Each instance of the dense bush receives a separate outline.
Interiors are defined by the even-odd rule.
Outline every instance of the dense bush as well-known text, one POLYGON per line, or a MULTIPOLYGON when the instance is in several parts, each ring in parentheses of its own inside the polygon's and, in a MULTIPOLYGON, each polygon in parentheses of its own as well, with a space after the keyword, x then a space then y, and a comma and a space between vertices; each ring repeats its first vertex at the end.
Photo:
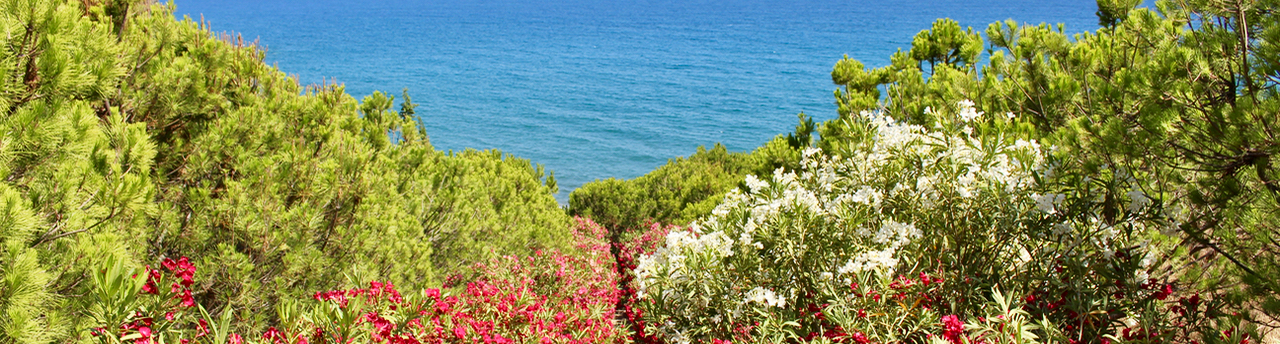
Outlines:
POLYGON ((1059 182, 1073 177, 1053 174, 1054 162, 1034 139, 1026 139, 1017 120, 1007 118, 981 119, 984 115, 963 102, 958 113, 941 118, 936 127, 905 124, 879 114, 864 112, 851 129, 845 155, 827 155, 817 149, 808 150, 799 171, 778 170, 767 181, 748 175, 746 193, 731 192, 711 216, 693 224, 693 231, 668 233, 665 247, 642 259, 635 273, 647 323, 662 324, 661 331, 672 342, 724 340, 776 342, 824 337, 834 341, 921 342, 931 333, 943 333, 943 316, 976 317, 994 289, 1031 299, 1051 297, 1058 304, 1048 311, 1029 304, 1036 317, 1057 324, 1075 324, 1077 328, 1034 332, 1051 341, 1098 341, 1110 334, 1110 320, 1095 323, 1082 315, 1096 314, 1144 320, 1144 328, 1175 329, 1156 297, 1161 282, 1150 278, 1162 244, 1170 240, 1159 232, 1173 220, 1137 188, 1127 194, 1128 207, 1114 219, 1105 219, 1096 196, 1109 190, 1071 189, 1072 194, 1055 194, 1059 182))
POLYGON ((731 153, 723 146, 718 144, 710 150, 700 147, 696 153, 686 158, 677 158, 641 177, 631 180, 621 180, 612 178, 590 182, 570 194, 569 209, 573 215, 589 217, 606 227, 615 230, 641 229, 648 222, 673 223, 685 223, 708 213, 724 193, 741 182, 741 177, 756 167, 750 155, 742 153, 731 153))
POLYGON ((402 295, 393 283, 373 281, 362 287, 314 292, 306 301, 302 297, 284 300, 278 304, 276 325, 252 334, 235 332, 230 311, 215 319, 196 302, 189 288, 196 284, 196 268, 185 258, 164 261, 158 269, 146 268, 138 275, 118 262, 95 273, 93 280, 90 337, 101 343, 393 343, 607 343, 622 339, 624 331, 614 326, 614 309, 618 300, 617 278, 604 229, 587 219, 577 219, 571 230, 578 244, 570 252, 538 251, 526 256, 503 256, 474 266, 477 275, 463 286, 425 289, 402 295))

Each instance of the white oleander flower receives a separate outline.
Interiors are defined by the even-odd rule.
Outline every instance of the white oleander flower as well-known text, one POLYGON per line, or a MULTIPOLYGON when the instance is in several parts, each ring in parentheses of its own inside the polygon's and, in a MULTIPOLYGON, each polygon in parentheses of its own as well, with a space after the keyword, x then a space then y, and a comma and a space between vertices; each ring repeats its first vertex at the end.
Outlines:
POLYGON ((883 197, 880 192, 874 188, 869 186, 862 186, 859 190, 852 194, 850 200, 854 202, 860 203, 871 206, 879 206, 883 197))
POLYGON ((745 179, 745 183, 750 190, 751 194, 759 194, 765 189, 769 187, 768 182, 760 180, 756 176, 752 175, 747 175, 745 179))
POLYGON ((1065 194, 1051 194, 1041 195, 1033 193, 1030 197, 1035 201, 1037 209, 1047 214, 1053 214, 1057 213, 1055 206, 1060 204, 1065 198, 1065 194))
POLYGON ((974 103, 969 100, 963 100, 957 103, 960 108, 958 115, 963 122, 970 122, 982 116, 984 112, 979 112, 973 107, 974 103))
POLYGON ((804 158, 810 158, 810 157, 821 153, 822 151, 821 149, 813 147, 808 147, 803 150, 802 154, 804 158))
POLYGON ((1131 200, 1128 209, 1129 213, 1136 213, 1149 206, 1154 202, 1146 196, 1144 192, 1135 187, 1127 193, 1131 200))
POLYGON ((778 295, 771 290, 761 287, 756 287, 747 293, 745 302, 753 302, 761 304, 780 308, 785 307, 785 298, 778 295))
POLYGON ((784 168, 780 167, 774 171, 774 182, 781 185, 790 185, 796 181, 796 175, 792 172, 786 172, 784 168))

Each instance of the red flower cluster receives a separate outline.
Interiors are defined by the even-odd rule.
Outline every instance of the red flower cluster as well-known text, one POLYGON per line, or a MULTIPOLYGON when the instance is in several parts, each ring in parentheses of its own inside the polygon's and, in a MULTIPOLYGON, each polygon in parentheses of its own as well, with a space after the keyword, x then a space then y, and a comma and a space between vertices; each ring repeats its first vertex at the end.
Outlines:
POLYGON ((639 301, 632 282, 635 278, 634 271, 641 256, 653 253, 661 243, 665 242, 666 235, 672 231, 685 230, 678 226, 670 225, 664 227, 658 223, 653 223, 632 240, 614 244, 618 250, 617 258, 618 274, 621 279, 621 298, 617 308, 623 312, 631 327, 632 334, 630 340, 635 343, 646 344, 663 343, 656 333, 648 333, 648 325, 643 318, 644 311, 636 305, 639 301))
MULTIPOLYGON (((167 258, 162 261, 160 269, 154 269, 149 265, 145 267, 145 281, 138 293, 137 303, 123 324, 106 324, 90 329, 90 334, 101 342, 131 342, 137 344, 148 344, 157 343, 157 334, 183 328, 193 329, 195 339, 209 335, 208 322, 202 319, 195 319, 187 314, 196 305, 192 288, 194 284, 196 269, 187 257, 181 257, 177 260, 167 258), (106 329, 113 327, 120 329, 114 333, 106 329), (160 286, 169 283, 169 288, 163 290, 160 286)), ((192 340, 179 338, 177 343, 186 344, 192 340)), ((133 274, 135 279, 140 276, 133 274)))
POLYGON ((956 315, 946 315, 941 318, 943 329, 943 337, 948 341, 955 344, 961 344, 965 336, 963 328, 963 324, 956 315))
POLYGON ((193 285, 196 268, 189 261, 188 257, 181 257, 176 261, 170 258, 166 258, 162 263, 163 267, 180 280, 171 285, 171 292, 175 293, 182 301, 182 307, 194 307, 195 303, 192 294, 191 286, 193 285))
POLYGON ((312 297, 317 301, 331 301, 340 305, 344 309, 349 303, 348 297, 366 297, 371 303, 380 298, 385 297, 392 303, 401 303, 403 298, 390 282, 375 282, 370 282, 370 287, 366 289, 336 290, 332 291, 316 292, 312 297))
MULTIPOLYGON (((617 280, 604 229, 588 220, 578 219, 575 234, 580 252, 574 254, 538 251, 527 257, 504 257, 475 267, 478 276, 457 295, 449 295, 439 289, 428 289, 410 297, 402 297, 391 283, 371 282, 369 288, 318 292, 312 298, 348 313, 361 314, 351 323, 339 321, 303 324, 297 328, 271 332, 268 339, 281 344, 285 338, 295 338, 294 343, 315 342, 342 342, 367 337, 371 342, 395 344, 444 343, 491 343, 498 344, 522 342, 553 343, 602 343, 617 340, 622 332, 613 323, 613 311, 618 299, 617 280)), ((459 278, 451 278, 457 284, 459 278)))
MULTIPOLYGON (((171 273, 180 280, 177 282, 173 282, 170 287, 170 292, 175 294, 174 298, 180 298, 182 307, 194 307, 195 303, 190 288, 194 281, 195 267, 189 261, 188 257, 181 257, 177 262, 170 258, 166 258, 162 263, 163 268, 171 273)), ((150 294, 155 295, 160 293, 158 286, 162 280, 161 271, 153 269, 148 265, 146 268, 148 278, 142 289, 143 294, 150 294)))
MULTIPOLYGON (((121 333, 119 334, 123 337, 131 332, 130 331, 136 332, 139 338, 135 339, 133 343, 140 344, 148 344, 153 343, 153 331, 152 327, 155 325, 153 318, 144 316, 143 312, 135 312, 135 320, 120 326, 121 333)), ((96 336, 100 333, 94 332, 95 336, 96 336)))

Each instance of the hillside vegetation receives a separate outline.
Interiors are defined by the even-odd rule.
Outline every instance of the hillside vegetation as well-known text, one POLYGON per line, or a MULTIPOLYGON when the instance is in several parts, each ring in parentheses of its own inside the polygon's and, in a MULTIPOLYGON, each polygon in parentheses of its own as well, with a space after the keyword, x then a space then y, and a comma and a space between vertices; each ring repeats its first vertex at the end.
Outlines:
POLYGON ((1273 343, 1280 320, 1280 169, 1273 161, 1280 152, 1280 1, 1163 0, 1141 9, 1137 0, 1098 0, 1100 30, 1068 37, 1061 26, 998 22, 978 31, 941 18, 879 68, 846 57, 834 63, 838 118, 819 124, 802 115, 796 129, 748 153, 703 148, 634 180, 598 180, 572 192, 567 210, 556 205, 554 179, 531 162, 492 151, 439 152, 432 147, 407 92, 397 97, 378 92, 356 101, 338 85, 304 86, 264 63, 262 50, 187 19, 175 20, 171 7, 135 1, 0 0, 4 46, 0 50, 0 177, 0 343, 873 343, 1273 343))
POLYGON ((204 278, 193 289, 194 298, 211 311, 237 310, 237 329, 257 331, 274 322, 276 304, 317 291, 357 286, 375 279, 417 289, 441 283, 449 274, 470 273, 469 264, 506 254, 523 254, 538 248, 570 248, 569 219, 543 183, 542 171, 524 160, 495 151, 440 152, 434 149, 414 118, 407 95, 397 107, 392 96, 376 93, 357 102, 336 85, 301 87, 294 79, 262 62, 264 52, 236 37, 214 35, 200 23, 174 19, 171 7, 130 1, 85 2, 12 0, 2 2, 0 65, 0 108, 5 112, 0 124, 0 193, 4 205, 0 233, 6 251, 0 260, 6 285, 0 288, 2 341, 26 342, 82 336, 86 325, 80 302, 90 286, 89 273, 112 259, 137 269, 166 257, 190 256, 204 278))

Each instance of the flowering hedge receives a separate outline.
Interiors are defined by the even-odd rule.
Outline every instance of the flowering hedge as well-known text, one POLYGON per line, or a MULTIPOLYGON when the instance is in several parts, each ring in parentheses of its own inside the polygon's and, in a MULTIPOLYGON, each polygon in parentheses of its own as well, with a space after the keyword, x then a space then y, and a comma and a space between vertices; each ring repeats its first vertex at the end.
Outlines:
POLYGON ((619 296, 614 262, 603 228, 586 219, 577 219, 573 231, 578 245, 573 252, 538 251, 527 257, 506 256, 475 266, 476 275, 463 286, 401 294, 391 282, 369 282, 368 287, 315 292, 309 301, 282 302, 275 317, 277 324, 260 335, 244 335, 227 332, 236 319, 233 310, 224 309, 216 321, 190 296, 196 269, 186 258, 163 261, 162 270, 147 268, 142 275, 133 274, 119 263, 95 276, 97 302, 92 302, 97 325, 88 332, 101 343, 290 343, 585 343, 608 343, 621 339, 626 332, 615 324, 614 312, 619 296))
POLYGON ((1167 238, 1160 229, 1176 225, 1177 214, 1146 195, 1138 181, 1118 168, 1100 176, 1058 175, 1054 156, 1028 135, 1014 115, 988 116, 974 109, 972 102, 960 102, 952 113, 929 112, 939 121, 929 126, 907 124, 869 111, 847 124, 850 139, 831 152, 807 150, 799 170, 779 170, 770 178, 746 177, 747 192, 731 192, 711 216, 695 222, 690 230, 668 233, 664 247, 641 259, 634 272, 645 323, 658 324, 662 338, 675 343, 820 340, 842 342, 919 342, 931 337, 958 343, 967 337, 981 338, 986 314, 1008 318, 1012 308, 1032 313, 1026 317, 1045 324, 1022 327, 1039 338, 1089 342, 1109 341, 1141 330, 1173 337, 1177 325, 1165 301, 1173 288, 1152 277, 1167 238), (1118 211, 1106 207, 1115 197, 1127 197, 1127 208, 1118 211), (1004 293, 1021 296, 1000 307, 1004 293))
POLYGON ((664 226, 658 223, 651 223, 646 230, 633 232, 630 236, 614 244, 617 251, 618 272, 621 281, 620 288, 621 297, 618 309, 622 312, 630 326, 629 340, 634 343, 662 343, 662 339, 652 329, 650 324, 644 321, 644 311, 636 304, 641 301, 638 297, 635 281, 635 271, 640 258, 653 253, 663 242, 668 234, 674 231, 687 230, 679 226, 671 225, 664 226))
POLYGON ((578 218, 573 229, 578 252, 538 251, 527 257, 505 256, 475 266, 476 276, 464 286, 443 289, 428 289, 409 295, 402 295, 389 283, 371 282, 368 288, 316 292, 313 303, 288 307, 281 311, 282 328, 271 328, 262 339, 270 343, 320 342, 430 343, 592 343, 612 342, 624 334, 614 323, 614 308, 618 300, 617 279, 605 229, 586 219, 578 218))

